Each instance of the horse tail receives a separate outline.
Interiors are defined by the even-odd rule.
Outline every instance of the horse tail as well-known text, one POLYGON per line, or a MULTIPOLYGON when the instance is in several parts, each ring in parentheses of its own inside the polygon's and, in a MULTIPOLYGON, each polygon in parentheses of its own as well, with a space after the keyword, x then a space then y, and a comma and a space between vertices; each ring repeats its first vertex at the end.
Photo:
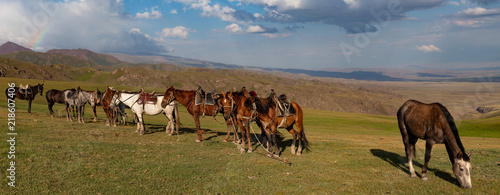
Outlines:
POLYGON ((178 105, 176 102, 174 105, 174 117, 176 129, 177 133, 181 125, 180 120, 180 119, 178 111, 178 105))
MULTIPOLYGON (((402 138, 404 143, 405 141, 405 140, 409 142, 409 133, 407 128, 406 127, 404 112, 405 114, 408 108, 408 104, 412 103, 414 101, 410 100, 406 102, 399 108, 399 109, 397 113, 398 124, 402 138)), ((416 151, 411 147, 408 149, 411 150, 410 153, 413 157, 414 158, 416 159, 416 151)), ((405 143, 405 151, 407 150, 406 145, 405 143)), ((409 157, 408 155, 407 157, 409 157)))
POLYGON ((302 124, 302 129, 301 136, 303 140, 304 146, 304 147, 306 150, 307 151, 311 151, 310 146, 305 134, 303 125, 302 124))
MULTIPOLYGON (((454 121, 454 119, 450 112, 448 111, 446 107, 439 103, 437 103, 441 109, 445 117, 447 124, 448 124, 459 147, 463 154, 466 154, 462 143, 459 137, 458 130, 454 121)), ((464 157, 466 156, 468 155, 464 155, 464 157)))

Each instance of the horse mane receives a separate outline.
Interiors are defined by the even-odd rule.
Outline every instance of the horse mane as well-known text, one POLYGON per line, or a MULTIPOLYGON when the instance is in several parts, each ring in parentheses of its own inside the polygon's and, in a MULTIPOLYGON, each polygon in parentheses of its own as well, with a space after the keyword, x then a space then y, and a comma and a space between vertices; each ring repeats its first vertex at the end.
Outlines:
POLYGON ((436 103, 436 105, 438 105, 442 111, 449 125, 454 137, 456 142, 463 155, 464 160, 468 161, 470 160, 468 156, 466 153, 462 143, 459 136, 458 131, 458 130, 454 121, 454 119, 446 107, 439 103, 436 103))

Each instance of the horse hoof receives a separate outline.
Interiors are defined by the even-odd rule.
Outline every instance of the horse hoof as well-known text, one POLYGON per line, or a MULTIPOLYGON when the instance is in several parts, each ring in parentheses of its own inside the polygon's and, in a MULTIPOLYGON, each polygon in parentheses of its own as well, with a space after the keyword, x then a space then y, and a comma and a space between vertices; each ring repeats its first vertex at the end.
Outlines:
POLYGON ((296 155, 299 156, 301 155, 301 152, 297 152, 296 155))
POLYGON ((248 149, 247 153, 253 153, 253 149, 248 149))
POLYGON ((417 177, 416 174, 411 174, 410 178, 411 177, 412 178, 416 178, 417 177))
POLYGON ((427 177, 422 177, 423 182, 424 181, 428 181, 430 179, 427 177))
POLYGON ((269 153, 265 156, 272 158, 273 156, 273 155, 269 153))
POLYGON ((246 151, 244 148, 243 148, 241 148, 240 151, 242 154, 247 152, 246 151))
POLYGON ((228 142, 228 140, 226 139, 224 139, 223 142, 228 142))
POLYGON ((201 142, 201 140, 197 139, 196 138, 195 142, 201 142))

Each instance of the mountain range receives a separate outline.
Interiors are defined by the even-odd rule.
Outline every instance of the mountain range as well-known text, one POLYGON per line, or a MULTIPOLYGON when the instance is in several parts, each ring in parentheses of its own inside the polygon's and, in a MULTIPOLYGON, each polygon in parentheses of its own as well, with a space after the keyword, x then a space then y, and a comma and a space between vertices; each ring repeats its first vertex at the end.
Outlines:
MULTIPOLYGON (((118 53, 98 53, 85 49, 53 49, 46 52, 36 52, 12 42, 7 42, 0 46, 0 56, 32 63, 42 65, 66 64, 74 67, 91 67, 99 70, 112 71, 120 68, 141 67, 170 71, 180 70, 192 67, 219 69, 250 70, 255 72, 264 73, 280 74, 283 73, 306 76, 324 78, 335 78, 374 81, 456 81, 479 82, 476 78, 469 76, 482 77, 489 74, 496 73, 500 76, 500 71, 489 70, 487 71, 474 71, 472 75, 470 71, 431 70, 417 69, 336 69, 310 70, 302 69, 270 68, 234 65, 168 55, 157 55, 153 54, 139 55, 134 55, 118 53)), ((500 82, 500 77, 494 76, 492 80, 500 82)))

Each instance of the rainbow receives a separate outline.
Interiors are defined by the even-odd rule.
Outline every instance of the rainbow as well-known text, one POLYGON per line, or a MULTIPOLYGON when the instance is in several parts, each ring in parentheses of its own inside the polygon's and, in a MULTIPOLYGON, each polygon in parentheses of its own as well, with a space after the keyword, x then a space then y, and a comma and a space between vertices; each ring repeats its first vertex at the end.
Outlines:
POLYGON ((41 46, 50 28, 50 24, 49 24, 38 30, 37 34, 34 35, 29 42, 29 45, 32 50, 36 51, 36 47, 37 48, 41 46))

